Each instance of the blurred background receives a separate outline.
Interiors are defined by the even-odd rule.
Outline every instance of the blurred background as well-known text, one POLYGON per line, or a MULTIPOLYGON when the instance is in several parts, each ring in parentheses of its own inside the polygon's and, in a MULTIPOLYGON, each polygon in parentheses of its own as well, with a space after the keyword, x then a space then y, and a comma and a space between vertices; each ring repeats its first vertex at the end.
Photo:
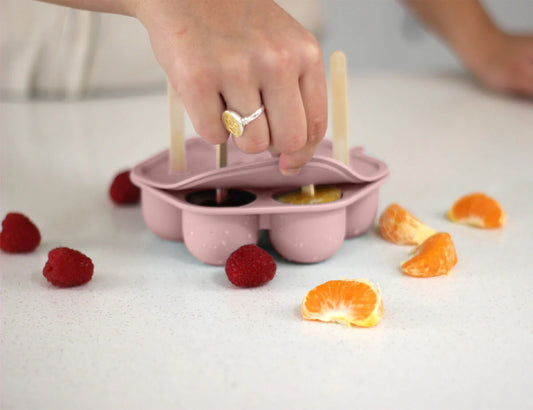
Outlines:
MULTIPOLYGON (((388 0, 321 0, 320 3, 324 10, 325 28, 322 44, 326 56, 337 48, 345 50, 351 58, 349 68, 353 71, 382 71, 386 70, 405 71, 425 71, 461 69, 461 65, 454 54, 419 22, 400 1, 388 0)), ((533 31, 533 0, 482 0, 484 6, 498 24, 511 31, 533 31)))
MULTIPOLYGON (((35 98, 70 99, 161 92, 165 92, 165 76, 152 54, 147 34, 139 22, 127 17, 87 12, 28 0, 1 0, 0 5, 0 65, 0 97, 6 100, 35 98)), ((349 68, 352 72, 413 71, 417 72, 463 70, 457 58, 408 11, 399 1, 389 0, 278 0, 279 4, 318 36, 321 41, 325 57, 336 49, 344 50, 349 60, 349 68)), ((484 4, 497 23, 511 31, 533 31, 533 0, 485 0, 484 4)))

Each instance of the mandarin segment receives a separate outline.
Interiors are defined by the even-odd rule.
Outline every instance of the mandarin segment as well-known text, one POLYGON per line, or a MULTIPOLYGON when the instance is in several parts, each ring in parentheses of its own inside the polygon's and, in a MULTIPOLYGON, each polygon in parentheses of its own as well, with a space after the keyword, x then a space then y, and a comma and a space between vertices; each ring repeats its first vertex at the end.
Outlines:
POLYGON ((342 192, 338 187, 332 186, 315 186, 315 195, 311 196, 302 190, 292 191, 275 196, 275 199, 280 202, 297 205, 305 204, 318 204, 336 201, 342 197, 342 192))
POLYGON ((301 310, 303 317, 307 320, 314 320, 326 322, 336 322, 350 326, 369 327, 374 326, 382 319, 384 312, 382 299, 380 290, 367 280, 361 279, 350 280, 346 279, 342 280, 334 280, 326 282, 316 287, 307 293, 302 303, 301 310))
POLYGON ((447 215, 450 220, 454 222, 471 225, 476 227, 488 229, 502 227, 505 223, 506 219, 506 215, 501 206, 496 200, 482 193, 473 193, 459 198, 448 211, 447 215))
POLYGON ((379 219, 379 227, 381 235, 387 240, 396 244, 405 245, 417 245, 421 243, 429 237, 437 232, 424 224, 410 213, 395 202, 386 208, 382 213, 379 219))
POLYGON ((406 275, 417 277, 430 277, 448 274, 457 262, 457 257, 454 245, 450 235, 448 233, 440 232, 428 238, 413 251, 412 257, 401 265, 401 269, 406 275))

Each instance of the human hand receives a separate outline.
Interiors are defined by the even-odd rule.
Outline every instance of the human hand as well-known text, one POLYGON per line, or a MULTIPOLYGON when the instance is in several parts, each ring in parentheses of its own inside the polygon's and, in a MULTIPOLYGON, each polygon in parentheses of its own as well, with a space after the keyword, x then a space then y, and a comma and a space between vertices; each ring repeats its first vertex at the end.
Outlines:
POLYGON ((487 86, 495 90, 519 94, 527 96, 533 96, 533 35, 512 35, 504 32, 495 24, 483 7, 480 0, 403 0, 422 20, 448 42, 466 66, 487 86))
POLYGON ((467 64, 482 82, 490 88, 498 91, 507 92, 519 95, 533 97, 533 36, 529 35, 512 35, 500 32, 497 36, 490 41, 486 42, 486 46, 476 50, 472 50, 472 56, 465 58, 467 64))
POLYGON ((233 141, 243 152, 256 153, 269 149, 278 156, 280 169, 284 174, 293 175, 311 158, 318 144, 324 136, 327 124, 327 90, 324 65, 320 46, 312 35, 271 0, 213 0, 209 1, 187 0, 151 0, 139 2, 135 14, 147 29, 155 56, 167 74, 170 82, 182 99, 196 132, 207 141, 219 145, 229 137, 220 117, 226 108, 245 116, 249 115, 263 104, 266 112, 244 128, 243 135, 233 141))

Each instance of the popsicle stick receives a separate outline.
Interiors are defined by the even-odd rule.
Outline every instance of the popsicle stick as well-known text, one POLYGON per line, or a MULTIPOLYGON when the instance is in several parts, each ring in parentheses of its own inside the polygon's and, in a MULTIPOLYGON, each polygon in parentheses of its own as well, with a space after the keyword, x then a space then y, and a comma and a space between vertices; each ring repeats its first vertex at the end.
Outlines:
POLYGON ((315 185, 313 184, 309 184, 311 185, 308 185, 301 187, 301 191, 303 195, 314 197, 315 195, 315 185))
POLYGON ((170 147, 169 154, 169 167, 171 172, 177 172, 184 171, 186 167, 185 148, 185 116, 183 104, 180 98, 175 91, 169 81, 167 81, 168 104, 169 108, 170 147))
MULTIPOLYGON (((217 145, 216 150, 216 168, 219 169, 227 166, 227 141, 217 145)), ((227 189, 221 188, 216 188, 216 204, 220 204, 225 201, 228 195, 227 189)))
POLYGON ((333 155, 335 159, 349 165, 349 141, 348 126, 347 83, 346 56, 342 51, 334 51, 330 57, 330 73, 331 93, 332 115, 333 147, 333 155))

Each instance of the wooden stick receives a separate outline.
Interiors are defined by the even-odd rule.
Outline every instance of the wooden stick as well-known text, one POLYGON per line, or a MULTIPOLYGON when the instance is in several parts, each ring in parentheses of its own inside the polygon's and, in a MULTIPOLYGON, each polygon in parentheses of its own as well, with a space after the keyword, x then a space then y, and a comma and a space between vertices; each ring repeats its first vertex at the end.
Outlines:
MULTIPOLYGON (((227 166, 227 141, 217 145, 216 150, 216 168, 219 169, 227 166)), ((228 193, 227 189, 221 188, 216 188, 216 203, 219 204, 223 203, 227 199, 228 193)))
POLYGON ((216 148, 217 148, 216 152, 217 156, 217 169, 222 168, 227 166, 227 141, 221 144, 218 144, 216 148))
POLYGON ((169 167, 171 172, 177 172, 184 171, 186 167, 185 146, 185 116, 183 104, 180 98, 175 91, 169 81, 167 81, 168 104, 169 108, 170 147, 169 154, 169 167))
POLYGON ((301 191, 304 195, 314 197, 315 195, 315 185, 313 184, 309 184, 311 185, 308 185, 301 187, 301 191))
POLYGON ((333 157, 349 166, 349 143, 348 126, 347 83, 346 56, 342 51, 334 51, 330 57, 330 73, 331 93, 332 115, 333 147, 333 157))

